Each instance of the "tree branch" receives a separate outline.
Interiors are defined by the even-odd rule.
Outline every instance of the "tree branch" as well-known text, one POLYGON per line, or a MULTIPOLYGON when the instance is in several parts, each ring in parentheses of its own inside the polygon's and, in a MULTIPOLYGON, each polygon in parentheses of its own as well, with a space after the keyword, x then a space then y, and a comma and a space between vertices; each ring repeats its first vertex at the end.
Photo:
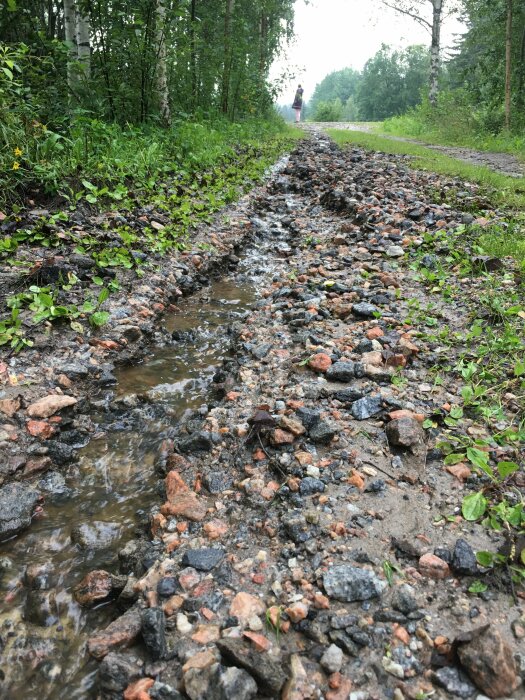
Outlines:
POLYGON ((382 4, 391 9, 395 11, 410 17, 419 23, 430 31, 432 31, 432 23, 426 20, 422 17, 406 9, 401 8, 395 4, 391 3, 386 0, 381 0, 382 4))

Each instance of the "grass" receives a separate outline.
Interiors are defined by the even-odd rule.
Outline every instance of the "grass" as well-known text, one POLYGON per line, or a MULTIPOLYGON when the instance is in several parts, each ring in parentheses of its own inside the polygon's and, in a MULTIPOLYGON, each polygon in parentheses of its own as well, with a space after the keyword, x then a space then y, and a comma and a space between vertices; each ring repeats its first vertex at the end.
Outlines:
POLYGON ((492 227, 489 231, 482 234, 479 239, 481 247, 489 255, 498 258, 507 257, 511 257, 515 259, 522 270, 525 270, 525 230, 521 229, 516 225, 511 224, 506 232, 502 232, 498 227, 492 227))
POLYGON ((431 149, 413 143, 393 140, 375 133, 368 133, 356 131, 329 129, 328 133, 333 140, 340 145, 355 145, 369 150, 382 152, 390 154, 410 156, 412 167, 453 177, 458 177, 464 180, 479 184, 491 191, 490 198, 495 205, 503 205, 508 208, 517 210, 525 208, 525 180, 509 177, 493 171, 488 168, 467 163, 442 154, 431 149))

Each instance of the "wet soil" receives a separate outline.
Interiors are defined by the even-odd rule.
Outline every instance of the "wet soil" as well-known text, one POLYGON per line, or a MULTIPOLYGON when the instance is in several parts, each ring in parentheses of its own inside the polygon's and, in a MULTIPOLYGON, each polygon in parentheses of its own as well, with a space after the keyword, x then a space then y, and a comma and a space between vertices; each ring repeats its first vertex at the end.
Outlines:
MULTIPOLYGON (((430 144, 420 140, 390 135, 381 133, 381 137, 396 141, 408 142, 420 145, 473 165, 486 167, 496 172, 512 177, 520 178, 525 176, 525 165, 518 159, 510 154, 497 152, 483 151, 463 147, 445 146, 430 144)), ((342 123, 312 123, 312 127, 320 129, 338 129, 356 131, 371 132, 370 128, 365 125, 361 125, 357 123, 342 123)))
MULTIPOLYGON (((410 251, 423 234, 462 223, 465 213, 429 201, 427 192, 458 186, 437 175, 410 172, 404 159, 338 149, 316 133, 267 182, 200 234, 202 242, 213 236, 223 244, 222 257, 196 249, 184 261, 201 291, 185 300, 176 290, 183 277, 168 279, 180 261, 166 261, 160 272, 133 287, 124 331, 101 339, 126 338, 117 350, 64 337, 54 347, 15 361, 8 372, 35 378, 10 424, 20 431, 29 402, 61 386, 79 399, 50 440, 37 442, 45 467, 65 474, 66 498, 54 484, 28 530, 1 546, 4 566, 0 637, 4 691, 25 698, 160 698, 201 700, 255 698, 354 700, 477 697, 494 689, 493 697, 523 698, 524 657, 511 627, 523 614, 504 579, 495 582, 483 598, 467 593, 473 580, 483 575, 471 561, 473 550, 497 548, 503 537, 456 517, 463 493, 480 486, 476 475, 465 485, 446 471, 436 445, 440 432, 423 435, 417 419, 434 415, 457 398, 460 389, 453 375, 434 385, 430 372, 442 350, 419 339, 404 322, 411 302, 428 303, 427 292, 410 271, 410 251), (86 610, 73 601, 72 588, 87 573, 100 568, 127 578, 126 594, 86 610), (480 630, 475 663, 453 654, 452 641, 468 630, 480 630), (75 430, 75 439, 90 443, 60 465, 49 445, 75 430), (95 368, 89 381, 77 377, 69 388, 57 381, 64 364, 74 360, 95 368), (73 528, 102 522, 86 550, 70 542, 73 528), (407 442, 396 445, 392 430, 396 409, 409 419, 407 442), (392 383, 394 356, 406 381, 392 383), (50 564, 50 574, 32 572, 30 566, 50 564), (225 280, 207 284, 222 266, 225 280)), ((467 307, 440 305, 439 323, 460 329, 467 321, 467 307)), ((14 474, 30 484, 26 461, 14 474)), ((486 428, 472 420, 465 425, 482 435, 486 428)), ((477 642, 466 638, 458 643, 471 650, 477 642)))

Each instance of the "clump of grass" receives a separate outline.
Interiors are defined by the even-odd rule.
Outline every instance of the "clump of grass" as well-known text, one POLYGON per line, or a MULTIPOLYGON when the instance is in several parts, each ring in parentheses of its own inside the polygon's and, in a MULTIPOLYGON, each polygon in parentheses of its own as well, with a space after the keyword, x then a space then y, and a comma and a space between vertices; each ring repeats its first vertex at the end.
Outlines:
POLYGON ((514 258, 522 270, 525 270, 525 228, 516 222, 513 222, 505 229, 498 225, 490 226, 479 238, 479 242, 484 251, 489 255, 499 258, 506 257, 510 257, 514 258))

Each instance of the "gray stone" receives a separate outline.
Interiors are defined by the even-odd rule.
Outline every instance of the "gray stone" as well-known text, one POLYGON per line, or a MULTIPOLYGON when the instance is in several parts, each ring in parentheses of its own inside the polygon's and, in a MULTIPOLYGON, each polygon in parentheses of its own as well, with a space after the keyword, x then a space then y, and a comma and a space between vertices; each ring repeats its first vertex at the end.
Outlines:
POLYGON ((397 610, 406 615, 418 609, 418 602, 414 588, 408 584, 402 584, 394 589, 391 602, 394 609, 397 610))
POLYGON ((365 318, 372 318, 379 311, 377 307, 372 304, 365 302, 354 304, 352 306, 352 312, 357 316, 365 318))
POLYGON ((357 420, 365 420, 381 412, 382 408, 382 397, 380 396, 366 396, 356 401, 352 404, 351 411, 353 417, 357 420))
POLYGON ((257 685, 254 679, 244 670, 234 667, 223 669, 220 674, 219 679, 217 700, 251 700, 257 696, 257 685))
POLYGON ((165 617, 163 611, 159 608, 149 608, 142 611, 141 618, 141 632, 146 647, 153 660, 161 659, 165 657, 167 652, 167 648, 165 634, 165 617))
POLYGON ((407 417, 393 420, 386 426, 386 432, 388 440, 391 445, 407 448, 411 448, 415 446, 423 444, 425 439, 425 433, 419 422, 414 419, 407 417))
POLYGON ((343 653, 341 649, 333 643, 323 654, 320 662, 322 667, 330 674, 335 673, 340 671, 343 663, 343 653))
POLYGON ((475 687, 470 681, 467 676, 455 667, 446 667, 438 669, 433 675, 434 681, 448 692, 457 697, 464 698, 469 698, 473 696, 476 691, 475 687))
POLYGON ((116 523, 100 521, 93 521, 90 523, 83 523, 74 527, 71 533, 71 538, 73 542, 83 549, 90 550, 103 549, 110 546, 119 536, 120 532, 120 526, 116 523))
POLYGON ((303 407, 302 407, 297 410, 297 415, 300 420, 306 429, 310 431, 319 423, 320 419, 320 411, 303 407))
POLYGON ((226 553, 222 550, 217 548, 204 548, 200 549, 189 550, 183 555, 182 562, 183 565, 192 567, 197 570, 206 572, 210 571, 218 565, 223 559, 226 553))
POLYGON ((209 472, 203 475, 203 484, 208 491, 212 494, 219 494, 231 487, 233 483, 233 479, 223 472, 213 471, 214 472, 209 472))
POLYGON ((217 642, 217 646, 223 657, 227 661, 246 670, 255 680, 261 694, 273 697, 280 697, 280 692, 287 678, 281 662, 275 661, 269 656, 256 651, 244 641, 236 639, 222 639, 217 642))
POLYGON ((307 496, 324 492, 325 488, 325 484, 319 479, 312 477, 306 477, 301 480, 299 489, 302 496, 307 496))
POLYGON ((337 427, 332 423, 325 421, 319 421, 309 432, 309 437, 312 442, 316 444, 329 444, 338 432, 337 427))
POLYGON ((355 363, 351 361, 338 361, 329 367, 325 375, 328 380, 335 381, 348 382, 355 378, 355 363))
POLYGON ((100 664, 98 674, 98 683, 101 700, 121 700, 124 691, 129 684, 142 677, 142 662, 133 656, 124 655, 113 652, 109 652, 105 657, 100 664))
POLYGON ((384 589, 386 584, 377 577, 372 571, 349 565, 340 565, 330 569, 324 574, 323 581, 324 587, 329 597, 345 602, 363 601, 379 597, 384 589))
POLYGON ((5 486, 0 489, 0 541, 11 537, 30 526, 34 510, 40 499, 39 494, 28 485, 19 483, 13 483, 5 486))
POLYGON ((167 684, 156 681, 152 687, 148 689, 148 694, 152 700, 184 700, 182 695, 175 689, 171 686, 167 684))
POLYGON ((389 257, 402 257, 405 253, 404 249, 400 246, 392 245, 393 246, 389 246, 386 250, 386 255, 389 257))
POLYGON ((178 447, 181 453, 186 454, 190 454, 202 452, 210 452, 213 448, 213 442, 210 433, 204 431, 194 433, 184 438, 178 443, 178 447))
POLYGON ((472 576, 477 575, 479 571, 475 553, 469 543, 465 540, 460 538, 456 541, 452 556, 451 567, 454 573, 461 575, 468 575, 472 576))

